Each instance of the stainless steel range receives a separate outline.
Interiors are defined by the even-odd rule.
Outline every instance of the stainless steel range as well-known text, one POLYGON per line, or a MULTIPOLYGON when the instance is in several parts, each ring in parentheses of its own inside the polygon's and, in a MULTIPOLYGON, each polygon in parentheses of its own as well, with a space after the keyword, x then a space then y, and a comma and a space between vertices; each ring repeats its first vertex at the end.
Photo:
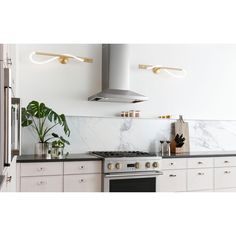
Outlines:
POLYGON ((103 164, 104 180, 103 188, 105 192, 157 192, 159 189, 159 184, 158 177, 162 174, 161 169, 161 159, 162 158, 150 153, 135 151, 129 152, 93 152, 91 153, 98 156, 104 158, 103 164))

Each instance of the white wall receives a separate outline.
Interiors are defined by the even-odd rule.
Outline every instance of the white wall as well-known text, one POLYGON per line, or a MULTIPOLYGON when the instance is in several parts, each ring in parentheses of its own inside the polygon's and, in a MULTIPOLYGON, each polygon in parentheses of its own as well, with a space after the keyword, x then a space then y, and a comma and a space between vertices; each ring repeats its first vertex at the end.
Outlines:
POLYGON ((108 103, 88 102, 87 97, 101 90, 101 45, 82 45, 77 44, 65 45, 54 44, 52 45, 18 45, 17 48, 19 67, 18 65, 19 92, 24 105, 34 99, 42 101, 52 107, 57 111, 74 116, 111 116, 123 110, 136 109, 141 110, 143 115, 170 114, 183 114, 186 118, 207 119, 236 119, 236 109, 234 108, 236 81, 236 45, 201 45, 197 44, 181 45, 131 45, 130 72, 130 89, 150 97, 150 101, 139 104, 128 104, 108 103), (96 61, 92 64, 80 64, 74 62, 64 65, 54 62, 44 65, 36 65, 31 63, 28 57, 32 51, 37 51, 63 53, 71 53, 81 56, 92 57, 96 61), (188 74, 185 79, 173 78, 165 74, 155 75, 150 72, 137 69, 139 63, 148 64, 159 64, 167 66, 176 66, 181 67, 187 70, 188 74))

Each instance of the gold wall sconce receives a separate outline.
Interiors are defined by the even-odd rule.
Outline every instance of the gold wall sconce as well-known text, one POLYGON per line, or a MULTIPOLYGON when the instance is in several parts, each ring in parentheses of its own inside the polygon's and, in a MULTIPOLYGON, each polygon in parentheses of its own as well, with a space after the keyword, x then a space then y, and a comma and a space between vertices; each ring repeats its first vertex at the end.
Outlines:
POLYGON ((51 62, 55 60, 57 60, 62 64, 67 64, 71 58, 72 59, 77 60, 77 61, 87 63, 92 63, 93 61, 93 59, 91 58, 75 56, 70 54, 58 54, 54 53, 38 52, 32 52, 29 57, 32 63, 33 62, 35 64, 45 64, 51 62), (51 57, 49 59, 42 61, 38 61, 34 59, 35 54, 36 55, 41 56, 51 57))
POLYGON ((184 69, 180 68, 173 67, 169 67, 158 65, 151 65, 139 64, 139 69, 150 70, 152 70, 153 73, 158 74, 163 70, 164 71, 170 75, 172 76, 181 78, 186 76, 187 72, 184 69), (174 73, 174 71, 178 72, 182 72, 181 74, 177 73, 179 74, 174 73))

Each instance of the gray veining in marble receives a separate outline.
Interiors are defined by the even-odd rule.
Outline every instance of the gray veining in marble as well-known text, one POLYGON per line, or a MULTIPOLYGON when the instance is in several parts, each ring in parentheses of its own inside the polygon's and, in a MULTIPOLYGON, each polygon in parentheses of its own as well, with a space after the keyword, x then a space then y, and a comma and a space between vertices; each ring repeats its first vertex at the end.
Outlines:
MULTIPOLYGON (((154 151, 159 148, 159 140, 168 140, 170 137, 170 126, 173 120, 147 119, 98 118, 96 117, 67 117, 68 123, 71 130, 71 135, 69 139, 71 145, 65 149, 71 153, 85 153, 89 151, 131 150, 154 151)), ((191 151, 225 151, 236 150, 236 121, 207 121, 191 120, 189 121, 190 145, 191 151)), ((37 140, 31 129, 23 128, 22 133, 22 154, 30 154, 34 153, 34 144, 37 140)))

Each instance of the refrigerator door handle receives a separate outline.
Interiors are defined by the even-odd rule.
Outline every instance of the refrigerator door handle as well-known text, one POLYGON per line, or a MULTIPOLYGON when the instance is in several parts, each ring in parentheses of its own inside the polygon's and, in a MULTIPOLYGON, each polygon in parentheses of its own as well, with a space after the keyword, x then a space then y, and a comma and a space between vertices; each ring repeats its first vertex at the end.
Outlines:
POLYGON ((10 166, 12 154, 11 153, 11 88, 7 87, 3 90, 5 90, 5 101, 4 118, 5 122, 4 127, 5 131, 4 138, 5 142, 4 147, 4 165, 6 166, 10 166))
POLYGON ((15 104, 17 107, 15 116, 16 118, 17 134, 16 139, 17 137, 16 145, 16 149, 13 149, 13 155, 21 155, 21 107, 20 98, 12 98, 12 103, 13 107, 15 104))

